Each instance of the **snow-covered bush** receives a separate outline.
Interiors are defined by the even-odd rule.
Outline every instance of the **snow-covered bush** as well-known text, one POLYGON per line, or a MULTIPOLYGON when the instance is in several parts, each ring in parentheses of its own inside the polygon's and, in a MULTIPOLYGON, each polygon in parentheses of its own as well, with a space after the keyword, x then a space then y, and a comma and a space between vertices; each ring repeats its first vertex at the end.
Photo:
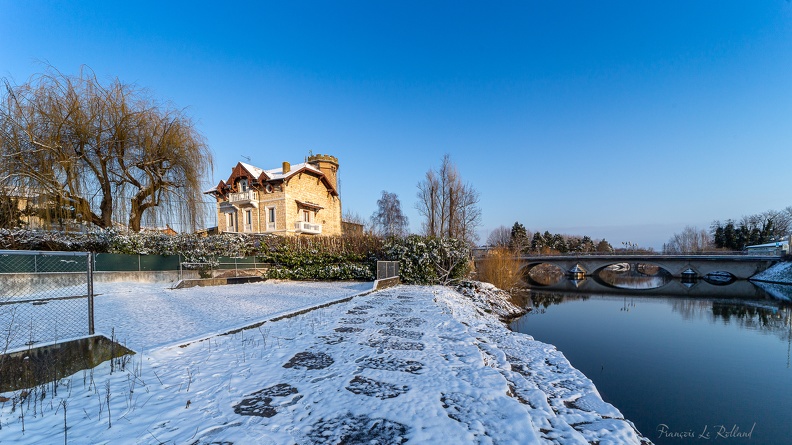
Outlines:
POLYGON ((370 265, 357 263, 341 263, 343 264, 299 266, 292 268, 287 268, 279 266, 274 267, 268 270, 267 274, 267 278, 274 279, 308 280, 353 280, 370 281, 375 279, 375 274, 370 265))
POLYGON ((189 234, 168 235, 148 232, 139 233, 97 229, 86 233, 71 233, 15 229, 0 231, 0 249, 19 250, 55 250, 142 255, 181 255, 184 263, 207 267, 217 263, 217 257, 241 257, 256 256, 259 263, 270 263, 276 266, 271 273, 273 278, 312 279, 374 279, 376 260, 399 261, 401 281, 410 284, 450 284, 462 278, 468 273, 469 248, 462 240, 434 238, 412 235, 405 238, 393 238, 385 241, 373 236, 347 237, 291 237, 255 234, 223 234, 208 236, 189 234))
POLYGON ((399 272, 401 280, 408 284, 449 284, 464 278, 467 273, 470 253, 468 246, 464 241, 450 238, 439 238, 411 235, 405 238, 394 238, 388 239, 383 247, 383 258, 392 261, 399 261, 399 272))

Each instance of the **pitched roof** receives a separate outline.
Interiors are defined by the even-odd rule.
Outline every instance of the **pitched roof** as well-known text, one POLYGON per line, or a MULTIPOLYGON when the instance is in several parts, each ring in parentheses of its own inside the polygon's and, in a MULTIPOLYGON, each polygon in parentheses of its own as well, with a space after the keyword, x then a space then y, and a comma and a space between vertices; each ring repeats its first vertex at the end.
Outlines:
POLYGON ((284 175, 282 167, 277 169, 265 170, 267 177, 273 180, 278 179, 285 179, 292 176, 297 173, 303 170, 308 170, 320 175, 324 175, 324 173, 320 170, 310 164, 306 163, 301 163, 299 164, 295 164, 290 166, 290 171, 285 174, 284 175))
POLYGON ((249 172, 253 177, 258 178, 259 178, 261 174, 264 170, 250 164, 240 162, 239 164, 249 172))
MULTIPOLYGON (((273 169, 265 170, 247 163, 240 162, 234 167, 234 171, 228 179, 228 183, 232 183, 237 168, 241 167, 255 179, 261 179, 263 174, 265 181, 278 180, 285 180, 296 174, 306 171, 312 172, 320 177, 333 194, 337 196, 338 192, 328 180, 324 172, 307 162, 291 165, 289 172, 284 174, 282 167, 273 169)), ((218 187, 205 191, 204 194, 210 194, 217 191, 226 184, 221 181, 218 187)))

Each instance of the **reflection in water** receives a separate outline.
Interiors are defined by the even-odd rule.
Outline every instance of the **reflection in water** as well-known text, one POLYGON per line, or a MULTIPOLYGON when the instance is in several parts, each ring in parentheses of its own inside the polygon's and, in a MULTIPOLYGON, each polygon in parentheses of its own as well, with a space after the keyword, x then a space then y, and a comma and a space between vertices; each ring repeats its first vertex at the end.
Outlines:
MULTIPOLYGON (((592 379, 605 400, 612 403, 648 437, 657 444, 683 442, 658 435, 658 424, 667 425, 678 431, 699 431, 725 424, 747 430, 756 422, 754 436, 749 439, 729 438, 728 443, 751 445, 789 443, 790 431, 788 417, 792 410, 792 304, 774 299, 743 280, 726 286, 714 286, 700 280, 690 288, 705 297, 691 299, 689 294, 651 296, 655 290, 614 289, 587 294, 574 287, 574 293, 533 289, 528 292, 529 313, 512 324, 512 329, 556 346, 579 370, 592 379)), ((685 289, 670 282, 669 289, 685 289)), ((691 439, 690 443, 709 443, 691 439)), ((792 285, 785 291, 792 293, 792 285)))
POLYGON ((538 292, 530 291, 525 293, 526 297, 525 299, 526 303, 523 307, 529 308, 534 313, 544 313, 549 306, 560 304, 566 301, 574 301, 579 300, 584 301, 588 299, 589 295, 577 295, 557 293, 547 292, 538 292))
POLYGON ((527 282, 543 286, 547 286, 555 284, 562 280, 564 278, 565 274, 563 270, 557 266, 549 264, 541 264, 531 268, 531 269, 525 278, 527 282))
POLYGON ((599 272, 594 278, 602 282, 611 286, 627 289, 651 289, 663 286, 673 279, 666 271, 660 268, 643 264, 632 265, 624 263, 608 267, 599 272))
POLYGON ((784 341, 792 341, 792 307, 788 306, 780 307, 754 305, 748 302, 739 303, 725 302, 712 302, 711 312, 714 318, 720 320, 725 324, 734 324, 744 329, 749 329, 777 335, 784 341))

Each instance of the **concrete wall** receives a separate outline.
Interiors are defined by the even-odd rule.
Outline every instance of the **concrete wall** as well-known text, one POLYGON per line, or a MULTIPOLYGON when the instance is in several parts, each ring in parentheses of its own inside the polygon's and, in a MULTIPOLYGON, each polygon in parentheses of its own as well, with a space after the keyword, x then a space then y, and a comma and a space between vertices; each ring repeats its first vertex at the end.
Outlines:
POLYGON ((0 297, 13 296, 20 296, 50 291, 56 289, 83 285, 87 294, 87 273, 71 272, 73 273, 22 273, 0 274, 0 297))
POLYGON ((198 270, 185 270, 181 271, 150 271, 110 272, 94 272, 94 283, 121 282, 161 283, 171 283, 183 279, 193 279, 200 278, 198 270))

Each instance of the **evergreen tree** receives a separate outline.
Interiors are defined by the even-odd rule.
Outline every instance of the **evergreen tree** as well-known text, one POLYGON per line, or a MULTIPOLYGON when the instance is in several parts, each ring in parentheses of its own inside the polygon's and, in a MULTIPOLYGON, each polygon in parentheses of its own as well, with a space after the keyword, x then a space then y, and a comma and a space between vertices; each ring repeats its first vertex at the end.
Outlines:
POLYGON ((589 236, 584 236, 581 241, 580 244, 580 251, 583 252, 591 252, 595 250, 596 248, 592 240, 589 236))
POLYGON ((539 232, 535 232, 532 238, 531 245, 531 250, 537 253, 539 253, 544 246, 545 248, 545 242, 542 236, 539 232))
POLYGON ((602 253, 606 253, 613 252, 613 247, 604 239, 597 244, 596 251, 602 253))
POLYGON ((530 240, 529 240, 527 231, 523 225, 518 222, 515 222, 511 230, 510 247, 514 250, 518 252, 522 252, 528 248, 531 244, 530 240))
POLYGON ((549 231, 545 231, 542 237, 544 241, 544 243, 543 247, 551 248, 551 249, 555 248, 554 244, 554 240, 553 236, 549 231))
POLYGON ((738 236, 737 231, 732 220, 728 220, 723 230, 723 247, 728 249, 735 250, 737 249, 738 240, 738 236))
POLYGON ((715 229, 713 235, 713 241, 716 248, 725 248, 725 240, 724 229, 719 222, 715 229))

